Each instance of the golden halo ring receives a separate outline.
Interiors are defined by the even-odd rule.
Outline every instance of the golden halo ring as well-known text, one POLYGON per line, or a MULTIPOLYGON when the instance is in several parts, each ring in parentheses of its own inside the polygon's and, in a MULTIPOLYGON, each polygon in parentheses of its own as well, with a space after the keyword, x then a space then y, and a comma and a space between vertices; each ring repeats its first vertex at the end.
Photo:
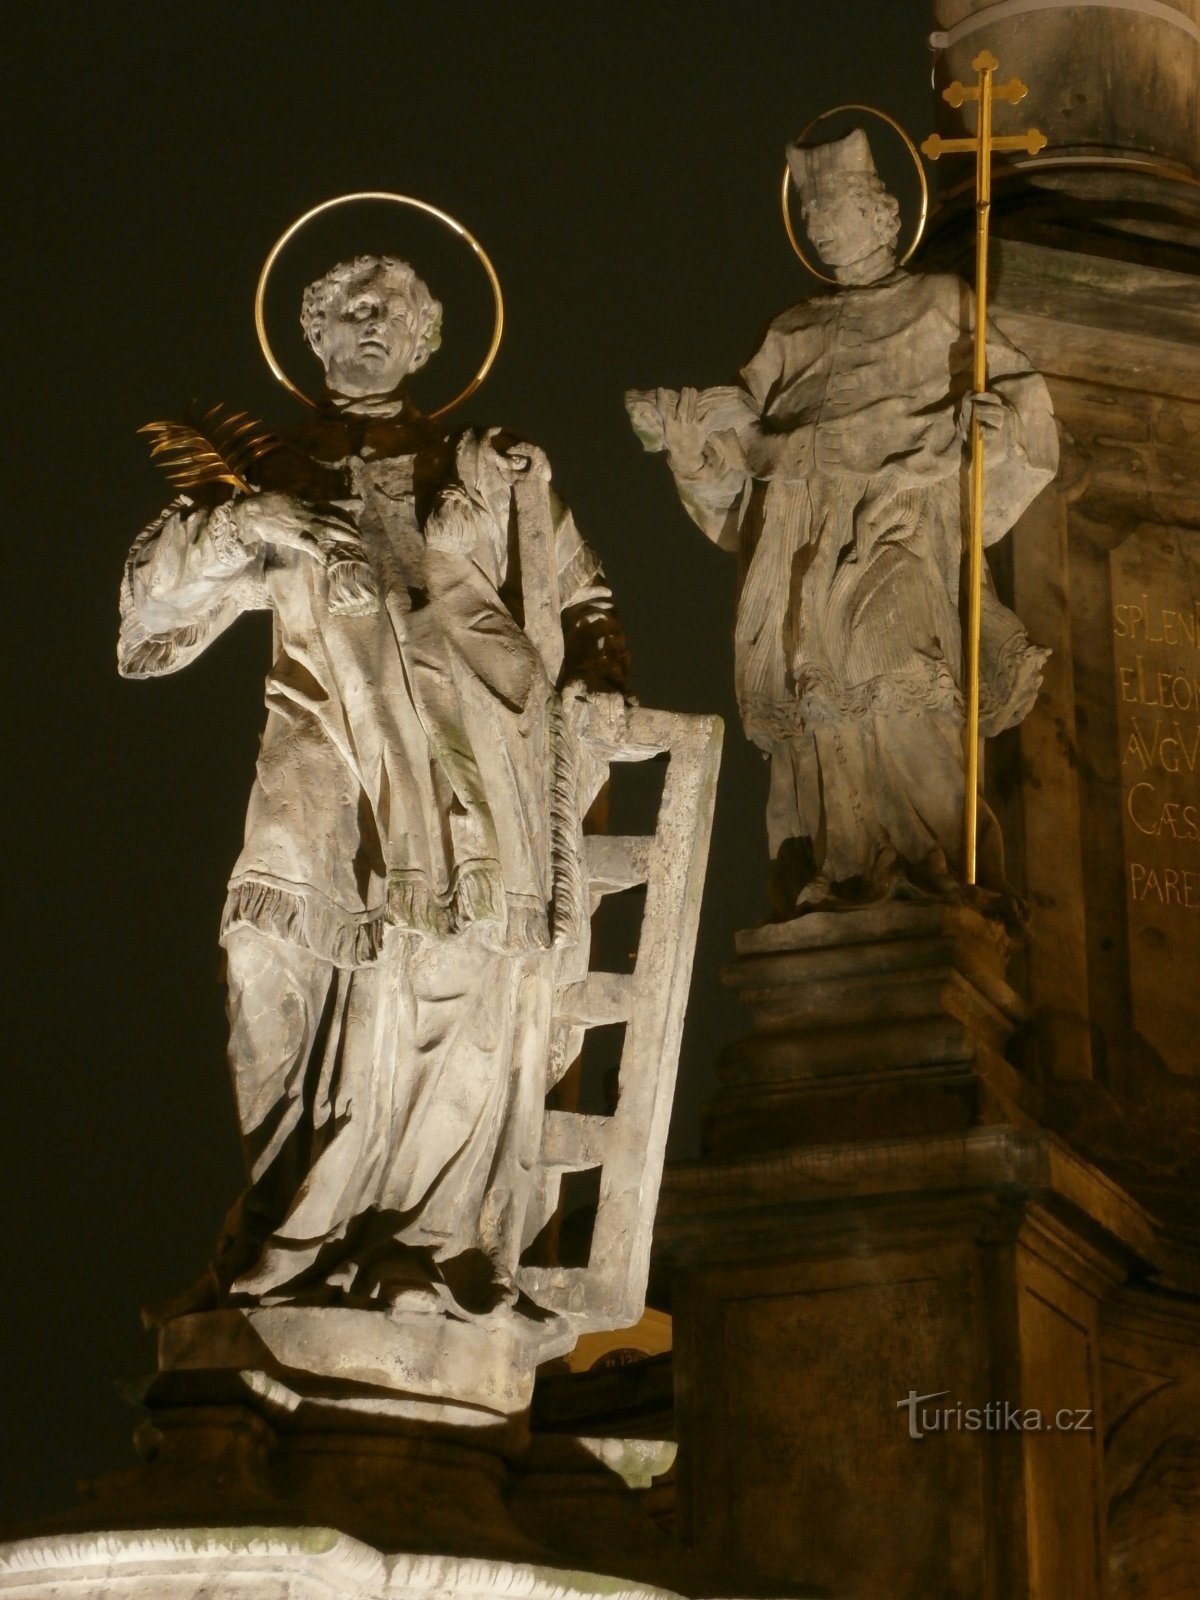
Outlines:
POLYGON ((502 339, 504 326, 504 305, 500 282, 491 260, 476 237, 453 217, 430 203, 410 196, 384 191, 364 191, 340 195, 316 205, 295 220, 279 237, 267 255, 258 279, 254 303, 254 319, 259 345, 272 374, 286 390, 310 408, 316 409, 318 403, 291 381, 274 354, 266 331, 264 310, 266 293, 270 275, 281 253, 297 233, 318 215, 350 202, 385 201, 417 209, 436 218, 467 243, 479 261, 488 279, 493 298, 494 318, 492 337, 483 361, 468 384, 448 402, 429 414, 431 421, 440 418, 461 404, 479 388, 493 365, 502 339))
MULTIPOLYGON (((929 190, 922 162, 915 144, 901 124, 884 111, 866 103, 848 103, 830 108, 811 119, 793 142, 799 145, 818 124, 841 112, 865 112, 875 116, 887 124, 900 136, 916 167, 921 193, 920 211, 913 238, 897 264, 903 266, 911 259, 923 237, 929 209, 929 190)), ((812 264, 799 242, 792 224, 789 201, 790 166, 785 159, 781 197, 783 222, 792 249, 809 272, 822 281, 837 285, 839 280, 826 274, 812 264)))

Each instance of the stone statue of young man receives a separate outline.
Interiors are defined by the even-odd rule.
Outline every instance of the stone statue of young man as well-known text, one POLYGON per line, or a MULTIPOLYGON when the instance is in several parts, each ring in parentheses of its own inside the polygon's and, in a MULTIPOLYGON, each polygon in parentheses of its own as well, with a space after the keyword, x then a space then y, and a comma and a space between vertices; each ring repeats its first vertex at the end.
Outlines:
MULTIPOLYGON (((1057 437, 1047 388, 1020 353, 993 329, 988 340, 991 393, 970 396, 972 296, 955 276, 910 274, 897 267, 898 205, 878 179, 865 133, 857 129, 841 141, 787 151, 808 234, 839 288, 796 305, 777 318, 735 388, 631 391, 626 405, 646 449, 665 450, 685 509, 711 539, 739 556, 740 595, 735 632, 736 689, 747 735, 772 759, 767 821, 776 915, 895 896, 959 897, 964 772, 959 590, 966 438, 973 402, 987 441, 987 543, 1004 535, 1057 469, 1057 437)), ((989 737, 1022 720, 1035 700, 1045 656, 989 588, 983 599, 981 730, 989 737)), ((1004 883, 998 831, 982 806, 980 881, 997 889, 1004 883)))
POLYGON ((119 665, 126 677, 161 675, 186 666, 245 609, 273 610, 277 653, 266 683, 267 717, 241 852, 231 879, 221 932, 228 959, 230 1057, 250 1183, 228 1218, 211 1273, 160 1317, 221 1305, 332 1304, 478 1318, 515 1302, 514 1276, 543 1117, 553 947, 587 935, 562 909, 579 818, 555 814, 570 803, 571 719, 582 696, 622 705, 627 655, 599 562, 552 491, 541 452, 499 432, 447 434, 412 408, 402 384, 438 348, 441 307, 405 262, 360 256, 307 289, 301 322, 327 376, 324 406, 259 464, 252 493, 176 501, 135 541, 124 575, 119 665), (533 579, 521 571, 517 550, 534 549, 557 640, 552 662, 520 623, 533 579), (533 530, 520 526, 521 484, 540 486, 543 515, 533 530))

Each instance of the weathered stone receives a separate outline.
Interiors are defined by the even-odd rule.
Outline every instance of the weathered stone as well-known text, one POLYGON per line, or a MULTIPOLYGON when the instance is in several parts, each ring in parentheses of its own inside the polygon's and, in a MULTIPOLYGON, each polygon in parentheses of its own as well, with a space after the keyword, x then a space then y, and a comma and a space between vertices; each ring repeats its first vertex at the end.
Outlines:
MULTIPOLYGON (((1200 7, 1195 0, 1163 0, 1159 3, 1074 0, 1068 5, 1037 1, 999 9, 993 0, 933 0, 937 89, 954 80, 972 82, 971 60, 985 47, 1001 60, 1004 78, 1015 72, 1028 86, 1028 98, 1022 102, 1022 115, 1050 135, 1044 176, 1055 177, 1069 194, 1109 161, 1156 163, 1195 173, 1200 149, 1200 105, 1195 88, 1200 65, 1200 7), (1050 162, 1076 157, 1075 167, 1052 173, 1050 162)), ((940 132, 961 137, 970 112, 948 106, 939 96, 934 100, 940 132)))
POLYGON ((241 855, 231 880, 222 931, 229 981, 230 1057, 250 1183, 228 1218, 211 1268, 192 1289, 152 1311, 165 1374, 242 1374, 249 1389, 279 1408, 471 1424, 517 1416, 528 1408, 536 1365, 567 1351, 580 1331, 629 1325, 640 1317, 713 804, 720 724, 625 706, 625 645, 600 565, 552 489, 541 451, 501 431, 448 433, 412 409, 402 385, 440 343, 441 308, 405 262, 360 256, 307 289, 301 322, 325 370, 327 396, 313 423, 264 444, 254 464, 177 500, 134 543, 122 588, 121 671, 142 678, 184 667, 246 608, 274 611, 277 654, 267 681, 268 717, 241 855), (587 840, 582 822, 614 762, 669 759, 653 834, 587 840), (545 1099, 570 1071, 589 1027, 625 1024, 614 1113, 608 1118, 545 1099), (637 966, 631 974, 589 970, 590 918, 607 894, 645 889, 637 966), (563 1176, 591 1171, 599 1177, 591 1244, 579 1263, 558 1262, 554 1247, 563 1176))
POLYGON ((408 1416, 470 1427, 486 1425, 528 1410, 536 1365, 568 1351, 576 1335, 567 1318, 552 1318, 532 1327, 515 1318, 482 1325, 448 1318, 395 1315, 345 1307, 265 1306, 197 1313, 173 1319, 159 1333, 158 1366, 163 1373, 228 1371, 241 1374, 266 1398, 276 1395, 282 1407, 320 1410, 322 1389, 326 1405, 373 1416, 408 1416))
POLYGON ((845 1140, 967 1130, 973 1123, 1022 1122, 1037 1096, 1005 1059, 1005 1046, 1027 1011, 1004 977, 1012 943, 999 924, 963 907, 886 905, 853 911, 818 914, 736 935, 738 959, 724 974, 751 1012, 752 1034, 726 1049, 718 1065, 719 1089, 705 1117, 705 1149, 719 1156, 845 1140))
MULTIPOLYGON (((992 558, 998 592, 1051 653, 1037 707, 988 750, 987 790, 1005 833, 1011 877, 1029 905, 1027 936, 1010 956, 952 928, 868 927, 865 911, 802 920, 741 936, 730 976, 749 1002, 753 1032, 724 1056, 703 1159, 671 1173, 659 1230, 673 1266, 680 1528, 707 1565, 765 1593, 808 1585, 865 1596, 1022 1596, 1029 1600, 1181 1600, 1195 1588, 1200 1396, 1200 1279, 1196 1257, 1200 1116, 1195 1063, 1200 1024, 1188 908, 1191 803, 1190 728, 1183 725, 1200 523, 1200 306, 1196 278, 1200 211, 1189 175, 1147 155, 1195 164, 1195 5, 936 2, 938 22, 959 32, 936 74, 970 80, 969 61, 985 45, 1034 89, 1030 114, 1052 139, 1046 158, 998 172, 993 214, 994 327, 1045 376, 1063 438, 1062 469, 992 558), (1140 835, 1128 799, 1139 782, 1155 784, 1158 833, 1140 835), (1152 868, 1163 896, 1147 910, 1152 868)), ((975 215, 969 163, 948 172, 931 262, 962 272, 972 256, 975 215)))
POLYGON ((681 1533, 713 1573, 736 1573, 744 1587, 811 1588, 865 1597, 1013 1595, 1100 1600, 1102 1575, 1095 1529, 1106 1508, 1102 1463, 1108 1413, 1098 1365, 1103 1302, 1132 1270, 1153 1270, 1163 1291, 1149 1297, 1179 1316, 1179 1290, 1195 1286, 1186 1257, 1163 1259, 1151 1220, 1120 1190, 1046 1134, 997 1126, 942 1137, 846 1143, 703 1161, 671 1170, 659 1230, 674 1267, 681 1533))
MULTIPOLYGON (((651 1509, 652 1487, 670 1473, 676 1446, 671 1438, 589 1431, 581 1417, 551 1433, 530 1433, 524 1418, 499 1419, 480 1411, 471 1425, 461 1404, 402 1413, 397 1403, 349 1407, 344 1383, 331 1388, 332 1403, 323 1406, 318 1379, 307 1372, 298 1395, 278 1381, 264 1383, 261 1367, 248 1372, 178 1369, 154 1378, 144 1398, 150 1414, 136 1435, 141 1465, 80 1485, 85 1499, 36 1531, 46 1537, 70 1535, 101 1547, 123 1530, 174 1529, 203 1542, 205 1530, 218 1529, 232 1540, 251 1540, 263 1529, 335 1530, 386 1553, 494 1560, 609 1574, 591 1581, 622 1587, 622 1575, 697 1593, 697 1574, 651 1509)), ((192 1573, 197 1585, 208 1578, 202 1555, 192 1573)), ((18 1570, 25 1559, 20 1542, 10 1550, 18 1570)))
POLYGON ((1113 1600, 1185 1600, 1200 1568, 1200 1319, 1195 1300, 1156 1293, 1152 1287, 1130 1285, 1111 1298, 1102 1310, 1101 1347, 1104 1415, 1108 1420, 1105 1449, 1107 1595, 1113 1600))
MULTIPOLYGON (((959 591, 964 522, 961 486, 969 417, 980 419, 986 472, 984 543, 999 541, 1055 472, 1059 448, 1046 386, 1014 344, 988 328, 989 393, 970 395, 973 310, 969 290, 950 275, 910 275, 896 266, 898 208, 877 177, 865 135, 859 130, 832 144, 788 149, 809 238, 836 281, 834 292, 815 296, 779 316, 734 388, 630 391, 625 402, 645 448, 666 451, 684 507, 709 538, 740 556, 734 678, 746 733, 772 760, 767 819, 775 915, 902 897, 962 901, 964 717, 959 591)), ((982 597, 980 726, 989 737, 1022 721, 1036 697, 1045 655, 986 583, 982 597)), ((1005 893, 1001 843, 984 805, 978 881, 1005 893)))
POLYGON ((1008 841, 1011 874, 1029 901, 1028 950, 1019 979, 1032 1008, 1025 1060, 1046 1091, 1047 1114, 1053 1125, 1164 1216, 1193 1228, 1200 1159, 1200 1006, 1189 890, 1197 844, 1188 834, 1194 712, 1142 703, 1158 698, 1158 671, 1168 671, 1165 694, 1183 698, 1193 649, 1184 627, 1193 625, 1200 469, 1200 313, 1194 276, 1001 238, 996 244, 997 317, 1046 373, 1064 435, 1063 472, 1015 528, 1000 584, 1054 652, 1038 707, 1020 730, 997 747, 989 782, 1008 841), (1159 834, 1140 834, 1128 806, 1147 798, 1144 781, 1162 790, 1157 816, 1136 815, 1159 834))
POLYGON ((1123 811, 1125 877, 1133 1024, 1141 1036, 1157 1049, 1168 1072, 1200 1075, 1200 1045, 1194 1023, 1179 1002, 1200 975, 1200 543, 1189 530, 1144 525, 1111 553, 1112 622, 1123 811))

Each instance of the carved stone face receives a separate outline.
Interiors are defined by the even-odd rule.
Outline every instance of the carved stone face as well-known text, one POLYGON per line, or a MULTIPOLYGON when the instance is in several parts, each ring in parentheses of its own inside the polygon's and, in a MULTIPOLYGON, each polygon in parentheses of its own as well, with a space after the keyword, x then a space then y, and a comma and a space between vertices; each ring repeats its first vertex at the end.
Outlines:
POLYGON ((865 184, 841 177, 818 182, 809 189, 802 201, 801 214, 814 249, 825 265, 834 269, 853 265, 867 258, 888 242, 881 195, 865 184))
POLYGON ((324 365, 329 389, 348 398, 392 393, 409 374, 425 363, 429 352, 423 346, 412 305, 404 287, 386 267, 377 265, 351 280, 333 294, 308 334, 313 348, 324 365))

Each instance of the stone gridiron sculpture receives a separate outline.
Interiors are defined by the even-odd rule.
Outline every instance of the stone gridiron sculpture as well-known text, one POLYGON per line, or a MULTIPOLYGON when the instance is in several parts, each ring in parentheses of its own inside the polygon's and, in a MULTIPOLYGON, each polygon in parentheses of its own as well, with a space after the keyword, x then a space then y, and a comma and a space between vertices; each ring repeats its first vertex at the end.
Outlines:
POLYGON ((124 572, 119 667, 126 677, 158 676, 185 667, 245 610, 270 608, 275 620, 275 659, 266 681, 267 717, 241 852, 229 885, 221 936, 227 955, 230 1058, 250 1184, 227 1218, 211 1269, 193 1289, 157 1311, 159 1323, 218 1307, 338 1306, 482 1324, 510 1314, 543 1116, 555 956, 588 936, 579 902, 578 807, 586 803, 573 732, 583 715, 621 717, 628 655, 600 563, 551 489, 543 455, 502 432, 448 434, 414 410, 401 385, 437 349, 442 308, 405 262, 360 256, 307 289, 301 322, 327 377, 324 405, 255 465, 253 490, 177 500, 135 541, 124 572), (542 561, 563 668, 550 667, 522 624, 517 545, 542 561), (538 488, 544 515, 536 528, 519 527, 520 485, 538 488))
MULTIPOLYGON (((776 916, 894 897, 960 898, 964 771, 959 589, 967 437, 972 406, 978 407, 987 449, 986 544, 1001 538, 1057 470, 1057 436, 1046 383, 994 328, 987 336, 991 391, 970 395, 972 296, 956 276, 911 274, 897 267, 898 205, 879 180, 865 133, 858 128, 841 141, 787 150, 808 236, 839 285, 782 313, 733 388, 630 391, 626 407, 646 449, 665 450, 684 508, 711 540, 738 554, 740 592, 735 629, 735 685, 746 733, 772 761, 767 818, 776 916)), ((990 737, 1019 722, 1035 702, 1045 656, 988 586, 982 612, 981 731, 990 737)), ((995 821, 981 803, 980 881, 986 890, 1004 888, 1002 851, 995 821)))

